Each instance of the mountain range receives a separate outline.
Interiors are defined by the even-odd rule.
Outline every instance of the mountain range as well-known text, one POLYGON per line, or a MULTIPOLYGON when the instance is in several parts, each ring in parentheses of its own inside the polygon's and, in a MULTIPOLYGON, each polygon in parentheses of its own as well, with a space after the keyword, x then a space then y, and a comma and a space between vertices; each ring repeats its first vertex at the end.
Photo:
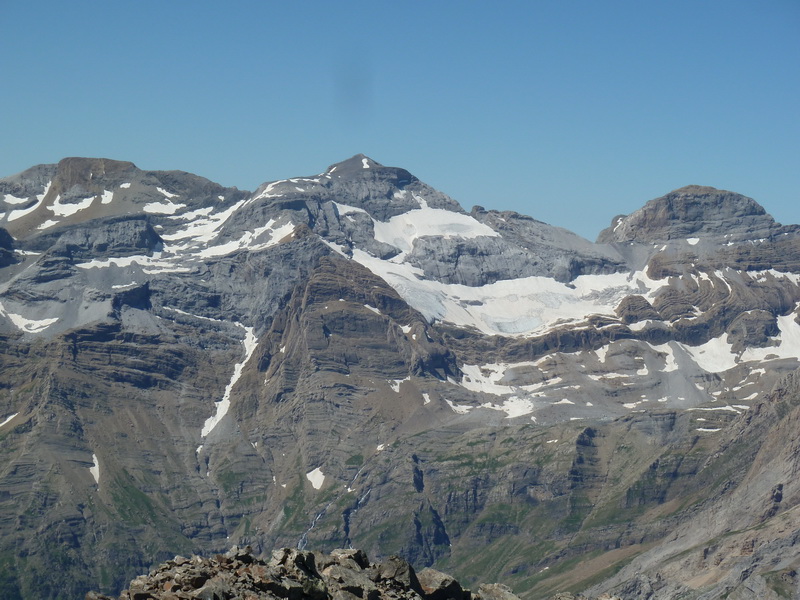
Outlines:
POLYGON ((463 207, 407 172, 358 155, 314 175, 265 183, 253 192, 227 188, 183 171, 141 171, 132 162, 71 157, 0 180, 0 588, 9 599, 77 598, 92 588, 114 594, 146 568, 179 554, 223 552, 236 543, 267 554, 275 547, 360 548, 378 560, 397 553, 417 568, 432 566, 467 582, 506 582, 523 599, 547 598, 558 592, 614 593, 626 598, 800 598, 798 512, 800 453, 800 225, 780 225, 754 200, 732 192, 694 185, 675 190, 613 220, 594 242, 515 212, 463 207))

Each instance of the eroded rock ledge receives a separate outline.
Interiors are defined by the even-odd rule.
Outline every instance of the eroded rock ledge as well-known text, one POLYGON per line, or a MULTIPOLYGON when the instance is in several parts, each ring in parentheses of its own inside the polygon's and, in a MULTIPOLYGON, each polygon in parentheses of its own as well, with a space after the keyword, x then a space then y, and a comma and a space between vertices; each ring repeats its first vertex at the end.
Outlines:
MULTIPOLYGON (((250 548, 233 547, 229 552, 209 558, 195 556, 188 558, 177 556, 157 567, 148 574, 135 578, 119 596, 119 600, 251 600, 274 599, 299 600, 381 600, 385 599, 434 600, 519 600, 507 586, 499 584, 480 585, 476 593, 464 588, 449 575, 427 568, 417 574, 409 563, 395 555, 378 564, 370 563, 364 551, 349 549, 335 550, 329 554, 285 548, 273 552, 270 561, 254 557, 250 548)), ((89 591, 84 600, 113 600, 107 596, 89 591)))

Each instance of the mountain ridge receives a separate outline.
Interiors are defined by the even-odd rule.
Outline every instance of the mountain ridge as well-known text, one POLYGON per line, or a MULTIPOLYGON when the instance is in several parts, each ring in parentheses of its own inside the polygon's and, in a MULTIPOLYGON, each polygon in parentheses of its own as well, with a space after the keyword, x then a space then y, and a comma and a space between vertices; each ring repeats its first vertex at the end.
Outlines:
MULTIPOLYGON (((791 482, 751 474, 726 440, 740 430, 744 446, 755 449, 777 436, 790 437, 800 353, 800 233, 797 226, 778 226, 754 200, 709 188, 680 188, 622 219, 613 219, 601 245, 516 213, 464 208, 406 171, 357 155, 316 175, 267 182, 251 193, 178 171, 140 171, 130 162, 72 158, 0 180, 0 353, 0 448, 6 460, 0 479, 0 581, 21 598, 69 598, 93 588, 113 593, 143 568, 179 553, 223 551, 236 542, 261 550, 283 545, 331 548, 354 545, 379 558, 400 553, 416 567, 436 565, 470 582, 477 571, 508 582, 523 599, 593 587, 653 589, 675 527, 698 528, 694 510, 736 493, 754 508, 782 483, 781 501, 763 509, 772 514, 751 527, 791 522, 797 495, 791 482), (759 419, 777 383, 774 417, 759 419)), ((732 564, 714 582, 691 578, 670 567, 663 598, 734 590, 739 575, 767 590, 777 545, 752 535, 765 547, 743 570, 732 564)), ((791 458, 770 450, 761 463, 791 470, 791 458)), ((678 541, 702 542, 702 530, 678 541)), ((694 545, 676 549, 696 557, 694 545)), ((798 561, 788 553, 786 570, 798 561)))

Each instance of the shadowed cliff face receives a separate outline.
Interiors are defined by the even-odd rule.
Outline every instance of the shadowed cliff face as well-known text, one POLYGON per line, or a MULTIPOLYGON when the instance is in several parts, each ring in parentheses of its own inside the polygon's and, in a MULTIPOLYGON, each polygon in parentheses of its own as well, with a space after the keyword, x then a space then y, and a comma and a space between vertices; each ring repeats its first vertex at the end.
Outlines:
POLYGON ((767 597, 793 584, 791 538, 796 492, 793 481, 795 371, 800 365, 800 245, 796 226, 778 226, 754 200, 694 185, 655 200, 604 232, 598 245, 525 216, 475 208, 471 213, 406 172, 359 155, 312 176, 266 183, 251 194, 182 172, 142 171, 129 162, 72 158, 0 180, 0 587, 21 598, 75 598, 91 588, 114 594, 137 573, 176 554, 222 552, 236 542, 262 552, 275 547, 361 547, 377 560, 398 553, 418 568, 435 564, 472 586, 480 579, 505 581, 526 599, 587 589, 664 597, 701 597, 754 585, 767 597))

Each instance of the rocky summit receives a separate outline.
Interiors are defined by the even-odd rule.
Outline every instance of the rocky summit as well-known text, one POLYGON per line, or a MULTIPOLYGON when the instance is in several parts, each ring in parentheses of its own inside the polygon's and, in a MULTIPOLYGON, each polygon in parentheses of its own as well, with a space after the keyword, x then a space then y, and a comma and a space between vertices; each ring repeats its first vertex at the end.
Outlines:
MULTIPOLYGON (((648 599, 799 598, 800 482, 800 226, 778 224, 753 198, 694 184, 649 201, 631 215, 614 217, 595 243, 517 213, 463 207, 407 172, 358 155, 312 175, 267 182, 253 192, 227 188, 183 171, 142 171, 130 162, 72 157, 0 179, 0 591, 8 599, 75 599, 90 593, 116 596, 138 573, 217 568, 220 581, 278 547, 298 548, 291 556, 313 556, 317 575, 341 565, 336 548, 361 548, 381 566, 397 555, 411 572, 446 571, 487 599, 480 582, 501 581, 523 600, 573 596, 648 599), (253 548, 246 556, 224 555, 233 544, 253 548), (172 559, 177 555, 220 556, 210 559, 172 559)), ((361 597, 382 594, 360 575, 361 597)))

